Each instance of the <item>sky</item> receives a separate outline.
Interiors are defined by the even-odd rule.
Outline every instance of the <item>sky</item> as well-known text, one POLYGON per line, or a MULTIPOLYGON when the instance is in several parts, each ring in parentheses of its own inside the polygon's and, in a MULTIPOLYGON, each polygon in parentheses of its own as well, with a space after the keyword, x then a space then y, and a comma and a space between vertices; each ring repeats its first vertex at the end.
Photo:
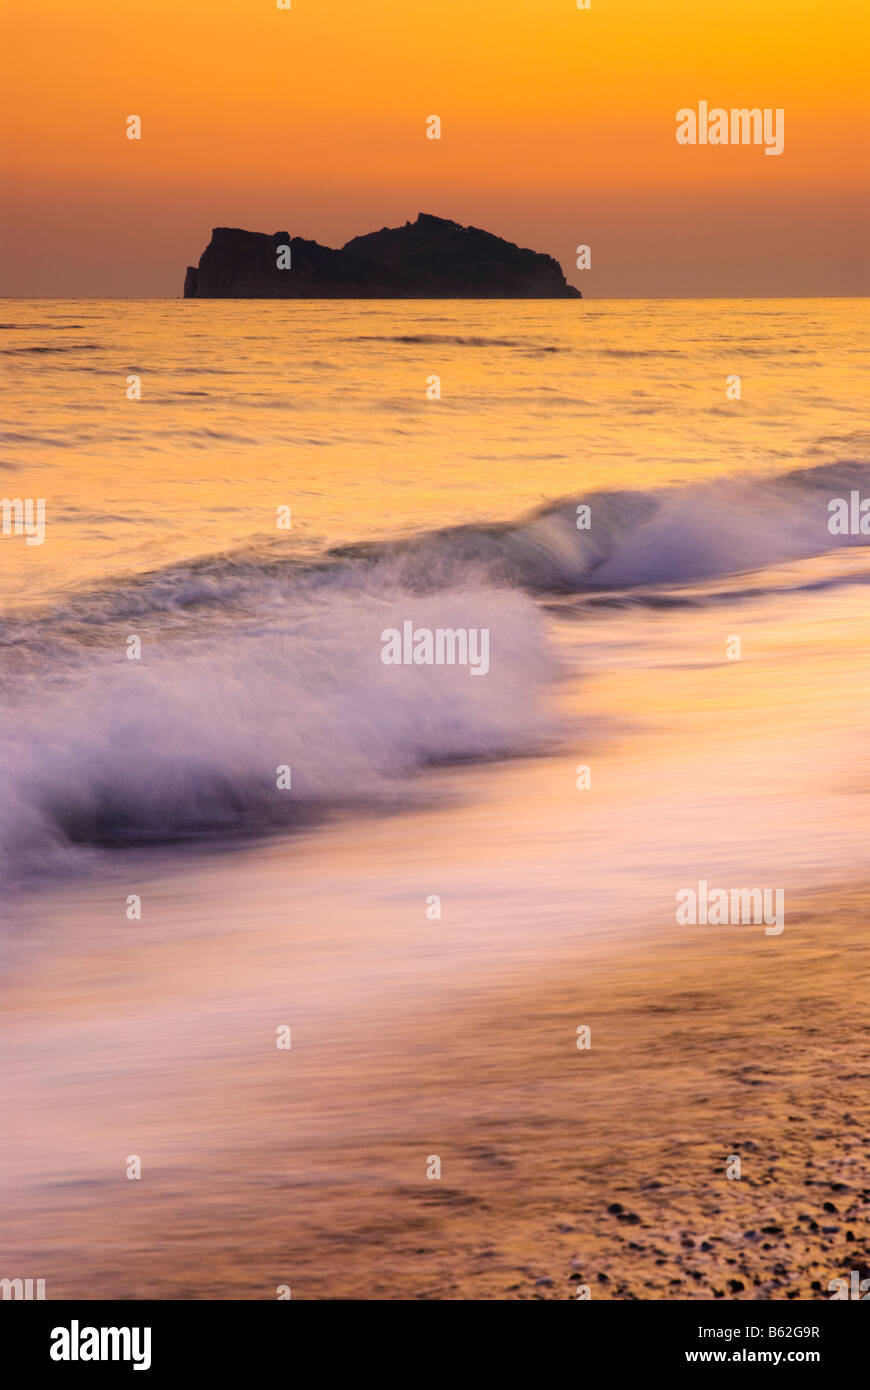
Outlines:
POLYGON ((866 294, 870 278, 868 174, 869 10, 865 0, 597 0, 581 11, 574 0, 293 0, 290 11, 265 0, 0 0, 0 173, 5 191, 0 219, 0 291, 3 295, 161 297, 181 295, 186 265, 196 263, 216 224, 302 236, 336 246, 356 235, 431 211, 556 256, 571 281, 590 297, 842 295, 866 294), (784 109, 784 153, 768 157, 761 146, 680 146, 675 139, 678 109, 707 105, 784 109), (576 247, 590 246, 591 268, 576 269, 576 247), (141 118, 142 140, 125 136, 130 114, 141 118), (442 139, 425 138, 430 115, 440 116, 442 139))

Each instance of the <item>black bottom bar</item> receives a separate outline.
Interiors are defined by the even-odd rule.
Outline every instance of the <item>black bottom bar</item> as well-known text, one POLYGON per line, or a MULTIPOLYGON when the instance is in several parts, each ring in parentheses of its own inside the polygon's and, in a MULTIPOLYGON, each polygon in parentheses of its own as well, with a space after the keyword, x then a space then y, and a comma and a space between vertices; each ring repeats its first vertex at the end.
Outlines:
POLYGON ((510 1324, 491 1323, 492 1312, 476 1303, 477 1313, 454 1305, 439 1314, 430 1307, 350 1302, 75 1302, 3 1302, 0 1306, 4 1350, 20 1364, 20 1374, 35 1370, 66 1376, 110 1371, 114 1376, 139 1373, 158 1379, 186 1372, 226 1379, 240 1373, 248 1384, 267 1368, 283 1369, 289 1375, 337 1372, 343 1353, 356 1374, 382 1373, 391 1380, 430 1380, 442 1361, 445 1376, 455 1376, 457 1365, 480 1361, 490 1383, 503 1360, 514 1378, 519 1374, 516 1352, 536 1358, 538 1381, 550 1380, 555 1356, 567 1356, 578 1375, 596 1365, 617 1377, 663 1375, 684 1370, 689 1377, 702 1377, 714 1369, 738 1372, 745 1366, 765 1366, 776 1381, 780 1372, 803 1368, 825 1376, 864 1365, 868 1314, 842 1303, 868 1301, 862 1298, 805 1302, 601 1302, 577 1300, 564 1314, 512 1310, 510 1324), (305 1349, 318 1363, 304 1370, 294 1356, 305 1349), (418 1369, 408 1354, 407 1334, 421 1351, 418 1369), (306 1336, 326 1334, 330 1341, 306 1344, 306 1336), (462 1336, 461 1356, 453 1336, 462 1336))

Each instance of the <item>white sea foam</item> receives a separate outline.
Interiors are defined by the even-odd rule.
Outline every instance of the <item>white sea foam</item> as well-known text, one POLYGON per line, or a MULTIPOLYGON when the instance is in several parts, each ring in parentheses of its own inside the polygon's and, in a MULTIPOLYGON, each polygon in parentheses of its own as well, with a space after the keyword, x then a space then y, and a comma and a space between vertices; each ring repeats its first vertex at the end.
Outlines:
POLYGON ((92 845, 146 843, 302 824, 339 806, 382 805, 418 794, 415 774, 431 763, 530 752, 554 734, 547 687, 556 665, 548 646, 546 620, 533 595, 550 592, 621 591, 631 603, 655 586, 678 588, 699 579, 746 574, 773 563, 818 555, 864 538, 832 538, 827 528, 827 498, 867 479, 868 465, 852 463, 807 470, 769 480, 733 478, 681 488, 590 495, 591 529, 576 529, 577 499, 552 504, 518 524, 455 527, 378 545, 345 548, 307 564, 275 558, 271 550, 177 566, 118 587, 85 592, 40 619, 5 623, 6 671, 0 697, 0 756, 6 772, 0 796, 0 852, 8 871, 92 845), (384 666, 381 635, 410 619, 418 628, 490 629, 490 671, 474 682, 457 666, 384 666), (125 635, 133 629, 143 640, 142 661, 126 660, 125 635), (289 793, 276 788, 276 769, 285 764, 293 770, 289 793))
POLYGON ((123 638, 45 679, 39 664, 6 705, 0 744, 5 774, 0 802, 0 850, 7 869, 39 861, 53 848, 56 863, 74 846, 142 843, 299 824, 338 806, 383 805, 415 794, 413 775, 433 762, 498 756, 539 746, 552 727, 541 700, 554 661, 546 652, 543 621, 532 601, 519 592, 480 587, 416 596, 382 586, 353 594, 340 590, 309 595, 257 619, 233 620, 218 614, 187 636, 144 636, 141 661, 126 659, 123 638), (491 667, 485 680, 469 681, 466 671, 453 667, 385 667, 381 661, 381 630, 407 616, 409 601, 419 623, 456 628, 472 613, 492 634, 491 667), (278 790, 276 772, 282 764, 292 768, 291 790, 278 790))

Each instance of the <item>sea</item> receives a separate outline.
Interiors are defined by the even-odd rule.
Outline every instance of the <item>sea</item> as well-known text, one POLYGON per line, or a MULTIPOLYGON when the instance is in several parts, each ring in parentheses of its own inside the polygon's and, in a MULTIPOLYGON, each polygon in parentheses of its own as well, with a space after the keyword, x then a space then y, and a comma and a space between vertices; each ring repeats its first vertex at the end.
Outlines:
MULTIPOLYGON (((449 1003, 485 1001, 497 983, 555 973, 582 983, 586 950, 619 938, 651 961, 681 890, 704 884, 784 891, 786 943, 790 903, 865 881, 870 870, 870 534, 832 527, 833 514, 870 498, 867 304, 859 299, 457 302, 5 300, 0 308, 0 489, 6 502, 0 539, 0 986, 7 1114, 0 1182, 18 1212, 12 1248, 70 1296, 91 1288, 192 1296, 189 1278, 124 1263, 113 1242, 114 1192, 130 1154, 165 1180, 135 1231, 170 1230, 211 1164, 232 1163, 271 1181, 257 1154, 277 1141, 300 1182, 329 1189, 322 1153, 355 1155, 414 1103, 407 1085, 366 1092, 369 1049, 397 1058, 438 1046, 438 1020, 449 1003), (384 662, 385 632, 487 630, 489 667, 384 662), (306 1083, 292 1095, 273 1039, 287 1026, 306 1083), (43 534, 16 529, 15 501, 43 503, 43 534)), ((449 1106, 418 1138, 423 1157, 449 1133, 449 1106)), ((237 1274, 214 1275, 225 1297, 237 1274)))

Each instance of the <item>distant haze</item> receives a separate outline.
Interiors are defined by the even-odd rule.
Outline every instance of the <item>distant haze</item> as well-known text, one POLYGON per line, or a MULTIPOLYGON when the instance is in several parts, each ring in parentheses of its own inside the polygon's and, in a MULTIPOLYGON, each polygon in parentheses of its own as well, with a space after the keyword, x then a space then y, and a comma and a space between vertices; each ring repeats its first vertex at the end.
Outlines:
POLYGON ((733 0, 728 6, 696 5, 684 0, 592 0, 588 12, 567 0, 442 0, 435 6, 399 0, 297 0, 284 12, 271 0, 156 0, 141 8, 99 0, 46 0, 37 6, 11 0, 2 21, 3 206, 0 289, 4 295, 178 296, 214 225, 288 232, 334 246, 378 226, 401 223, 423 210, 475 225, 555 257, 585 296, 852 295, 868 288, 867 95, 868 22, 864 0, 733 0), (759 147, 679 146, 675 140, 676 111, 704 101, 712 106, 784 109, 784 153, 769 159, 759 147), (124 122, 135 113, 142 121, 142 139, 127 140, 124 122), (576 269, 577 245, 591 246, 592 269, 576 269), (426 139, 427 116, 441 118, 442 140, 426 139))

